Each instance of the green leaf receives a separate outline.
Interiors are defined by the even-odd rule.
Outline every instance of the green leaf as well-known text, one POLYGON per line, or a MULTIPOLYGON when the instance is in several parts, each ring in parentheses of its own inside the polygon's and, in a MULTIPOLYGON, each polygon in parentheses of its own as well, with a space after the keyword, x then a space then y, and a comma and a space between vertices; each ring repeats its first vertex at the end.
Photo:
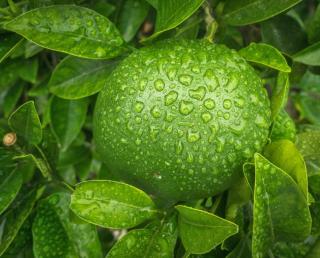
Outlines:
POLYGON ((4 115, 6 117, 7 117, 11 114, 17 103, 22 94, 23 90, 23 85, 20 83, 16 83, 16 84, 10 87, 6 93, 4 97, 3 109, 4 115))
POLYGON ((281 169, 277 167, 259 154, 255 154, 255 176, 254 197, 253 220, 253 229, 252 246, 253 258, 257 258, 264 257, 264 255, 272 246, 274 242, 279 240, 294 241, 304 240, 310 234, 311 226, 311 218, 307 201, 303 193, 291 177, 281 169))
POLYGON ((224 240, 238 232, 238 226, 230 221, 226 220, 208 212, 196 209, 182 205, 175 206, 179 213, 178 226, 179 224, 179 233, 183 244, 188 253, 199 254, 207 253, 218 245, 222 243, 224 240))
POLYGON ((154 34, 147 39, 152 39, 164 32, 174 28, 179 25, 193 14, 202 4, 205 0, 162 0, 157 3, 157 13, 155 30, 154 34))
POLYGON ((307 29, 308 37, 308 38, 311 43, 316 43, 314 42, 320 41, 320 34, 319 36, 320 28, 320 7, 319 3, 316 9, 316 10, 308 23, 307 29))
POLYGON ((47 178, 47 179, 51 180, 51 168, 47 161, 42 158, 40 158, 32 154, 25 154, 17 156, 16 155, 15 159, 26 159, 33 162, 40 171, 42 173, 43 177, 47 178))
POLYGON ((298 185, 300 189, 304 194, 307 199, 308 193, 308 183, 306 166, 303 158, 294 144, 294 143, 288 140, 279 140, 269 144, 265 147, 264 152, 265 157, 271 162, 291 176, 298 185))
POLYGON ((4 61, 23 41, 23 40, 19 35, 10 33, 7 34, 0 34, 0 63, 4 61))
POLYGON ((271 103, 271 116, 274 120, 282 108, 283 108, 287 101, 287 97, 289 89, 289 78, 288 73, 280 72, 279 73, 277 79, 276 85, 274 86, 272 90, 271 103))
POLYGON ((296 62, 302 63, 308 65, 315 66, 319 66, 320 64, 320 42, 318 42, 300 51, 294 55, 293 56, 293 60, 296 62))
POLYGON ((31 41, 45 48, 62 52, 81 57, 96 59, 104 59, 114 57, 120 54, 125 49, 122 47, 123 41, 119 33, 113 24, 104 16, 92 10, 83 7, 72 5, 53 5, 53 6, 37 8, 27 12, 13 19, 4 25, 4 29, 16 32, 31 41))
POLYGON ((247 236, 246 236, 242 238, 236 246, 225 258, 248 258, 252 256, 251 253, 250 246, 250 242, 247 236))
POLYGON ((112 248, 107 255, 106 258, 131 257, 150 257, 155 258, 168 257, 174 257, 174 250, 176 242, 177 236, 177 225, 176 218, 174 217, 166 221, 158 221, 150 225, 143 229, 137 229, 133 230, 128 233, 117 242, 112 248))
POLYGON ((235 25, 240 26, 259 22, 270 18, 288 9, 302 1, 303 0, 281 0, 283 1, 271 0, 267 1, 263 0, 228 0, 224 8, 224 15, 223 17, 225 22, 231 25, 235 25))
POLYGON ((16 169, 11 172, 11 174, 6 177, 5 178, 1 177, 2 180, 0 184, 0 190, 1 188, 0 195, 0 214, 6 210, 6 209, 12 202, 15 198, 19 191, 22 185, 23 177, 19 170, 16 169))
POLYGON ((84 220, 97 225, 108 228, 130 228, 140 224, 156 215, 158 211, 157 211, 153 202, 149 196, 142 191, 132 186, 122 183, 108 180, 102 181, 95 180, 97 181, 88 181, 78 184, 72 196, 70 208, 74 211, 74 213, 84 220))
POLYGON ((106 61, 90 60, 82 59, 70 56, 68 56, 61 61, 56 67, 52 74, 51 78, 48 84, 50 91, 57 96, 61 98, 68 99, 77 99, 89 96, 94 94, 101 90, 106 83, 107 78, 115 66, 115 62, 106 61))
POLYGON ((308 132, 303 132, 298 134, 297 136, 297 140, 296 145, 299 150, 301 154, 305 159, 309 159, 313 160, 320 159, 320 131, 306 131, 308 132))
POLYGON ((41 123, 38 115, 33 101, 28 101, 22 105, 15 111, 10 116, 8 121, 9 125, 14 132, 19 136, 23 137, 25 140, 31 144, 35 144, 35 145, 40 143, 42 139, 42 132, 41 123))
POLYGON ((86 118, 87 109, 88 105, 88 100, 84 98, 85 99, 71 100, 66 100, 56 97, 54 97, 51 102, 50 114, 51 120, 51 126, 63 150, 67 149, 80 132, 86 118))
POLYGON ((40 257, 53 258, 57 257, 94 258, 100 258, 102 255, 100 244, 96 230, 94 226, 87 224, 75 224, 70 220, 71 214, 69 209, 70 195, 66 193, 55 193, 40 202, 32 228, 33 236, 33 248, 35 257, 40 257))
POLYGON ((24 80, 31 83, 36 83, 37 76, 38 70, 38 60, 35 58, 31 59, 27 59, 22 61, 19 71, 19 77, 24 80))
POLYGON ((12 210, 8 213, 6 215, 1 222, 0 227, 2 229, 2 233, 0 239, 0 257, 4 253, 11 243, 15 238, 19 230, 31 212, 34 206, 39 194, 37 189, 30 192, 20 200, 17 203, 12 210))
POLYGON ((291 72, 291 68, 288 65, 285 58, 284 57, 277 49, 267 44, 261 43, 254 43, 254 42, 245 48, 244 48, 239 51, 239 54, 243 57, 248 61, 269 67, 283 72, 291 72))
POLYGON ((272 128, 270 137, 272 141, 280 140, 282 139, 286 139, 290 140, 294 142, 296 137, 296 131, 295 124, 291 117, 289 115, 285 110, 281 110, 275 118, 272 128))
POLYGON ((280 15, 261 23, 261 30, 262 42, 272 45, 288 55, 291 55, 297 52, 307 46, 307 38, 306 34, 302 28, 296 20, 291 17, 287 15, 280 15))
POLYGON ((128 42, 133 39, 138 30, 145 19, 148 13, 149 9, 149 5, 143 0, 127 0, 123 4, 119 19, 119 23, 118 27, 125 41, 128 42))

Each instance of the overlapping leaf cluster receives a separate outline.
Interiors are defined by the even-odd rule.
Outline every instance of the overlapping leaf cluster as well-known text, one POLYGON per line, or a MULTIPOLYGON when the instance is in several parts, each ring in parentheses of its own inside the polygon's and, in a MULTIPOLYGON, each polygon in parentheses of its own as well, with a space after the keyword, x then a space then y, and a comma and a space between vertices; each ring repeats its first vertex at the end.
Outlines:
POLYGON ((0 0, 0 137, 3 141, 0 146, 0 257, 151 257, 210 257, 245 258, 254 257, 313 258, 320 257, 320 4, 317 0, 207 0, 96 0, 30 0, 26 1, 0 0), (237 184, 220 195, 201 200, 179 203, 169 207, 158 207, 152 198, 137 188, 113 180, 96 153, 92 141, 92 115, 97 94, 106 83, 109 75, 119 62, 135 49, 165 38, 202 38, 224 44, 234 49, 256 68, 270 93, 273 124, 270 130, 269 143, 261 153, 256 153, 251 161, 243 165, 243 175, 237 184))

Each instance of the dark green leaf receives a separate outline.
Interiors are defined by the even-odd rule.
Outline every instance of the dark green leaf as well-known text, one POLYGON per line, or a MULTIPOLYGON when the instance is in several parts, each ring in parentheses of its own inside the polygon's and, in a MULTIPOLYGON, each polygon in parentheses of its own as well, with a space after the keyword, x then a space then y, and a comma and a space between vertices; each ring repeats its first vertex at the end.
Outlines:
POLYGON ((289 78, 288 73, 280 72, 279 73, 277 79, 276 85, 274 86, 272 90, 271 103, 271 115, 274 120, 276 116, 277 116, 281 109, 283 108, 287 101, 287 97, 289 89, 289 78))
POLYGON ((308 193, 308 187, 307 172, 305 163, 301 155, 295 145, 291 141, 287 140, 279 140, 266 146, 264 150, 264 155, 268 160, 291 176, 298 185, 300 189, 304 194, 307 199, 308 193))
POLYGON ((261 29, 262 39, 264 43, 267 43, 272 45, 288 55, 292 55, 307 46, 307 39, 306 34, 296 20, 291 17, 287 15, 281 15, 273 18, 262 23, 261 24, 261 29))
POLYGON ((0 190, 1 188, 0 195, 0 215, 9 206, 14 199, 18 193, 22 185, 23 177, 19 170, 16 169, 11 172, 11 174, 6 177, 1 177, 0 190))
POLYGON ((19 35, 9 33, 11 34, 0 34, 0 64, 4 60, 21 44, 23 40, 19 35))
POLYGON ((106 79, 115 66, 115 62, 106 61, 90 60, 82 59, 70 56, 68 56, 60 62, 58 66, 54 70, 48 85, 51 92, 57 96, 61 98, 68 99, 76 99, 81 98, 92 95, 96 93, 101 90, 106 83, 106 79))
POLYGON ((255 154, 255 180, 254 195, 253 228, 252 246, 253 258, 259 258, 264 256, 272 246, 275 240, 279 240, 292 241, 303 240, 310 234, 311 226, 311 219, 306 198, 298 186, 290 176, 282 170, 274 165, 259 154, 255 154))
POLYGON ((87 111, 88 101, 87 99, 70 100, 66 100, 56 97, 55 96, 51 102, 50 114, 51 118, 51 124, 53 131, 57 137, 60 144, 63 150, 67 149, 80 132, 83 125, 85 121, 87 111))
POLYGON ((38 70, 38 60, 35 58, 31 59, 29 59, 23 60, 21 66, 19 70, 19 77, 24 80, 31 83, 36 83, 38 70))
POLYGON ((286 10, 302 1, 303 0, 284 0, 280 1, 274 0, 264 1, 266 0, 227 0, 224 10, 224 19, 228 24, 233 25, 245 25, 254 23, 262 21, 270 18, 286 10))
POLYGON ((136 226, 157 214, 157 211, 153 202, 149 196, 140 190, 132 186, 118 182, 104 180, 106 181, 89 181, 83 182, 77 185, 71 199, 71 203, 70 207, 73 211, 73 212, 86 221, 103 227, 112 228, 128 228, 136 226))
POLYGON ((42 139, 42 132, 41 123, 38 115, 33 101, 28 101, 22 105, 15 111, 10 115, 8 122, 11 128, 17 135, 22 137, 28 142, 32 144, 39 144, 42 139))
POLYGON ((318 4, 317 8, 311 19, 308 24, 307 29, 309 41, 312 43, 314 43, 318 41, 320 41, 320 5, 318 4))
POLYGON ((318 42, 300 51, 293 56, 293 60, 296 62, 299 62, 307 65, 318 66, 320 65, 320 42, 318 42))
POLYGON ((240 50, 239 53, 242 56, 248 61, 266 66, 283 72, 291 72, 291 68, 288 65, 285 58, 283 56, 277 49, 267 44, 261 43, 251 43, 249 46, 240 50))
POLYGON ((118 27, 125 41, 129 42, 134 37, 136 33, 148 14, 149 6, 146 1, 142 0, 128 0, 124 2, 119 19, 119 23, 118 27))
POLYGON ((71 214, 68 208, 70 200, 70 195, 66 193, 55 193, 42 201, 38 208, 36 217, 32 227, 33 235, 33 248, 35 257, 39 257, 53 258, 57 257, 94 258, 98 258, 102 257, 101 249, 96 230, 92 225, 86 224, 75 224, 70 219, 71 214))
POLYGON ((168 0, 162 0, 157 3, 157 14, 155 30, 154 34, 148 39, 151 39, 156 37, 160 34, 164 32, 174 28, 180 24, 192 15, 202 4, 205 0, 174 0, 176 1, 168 0))
POLYGON ((5 117, 7 117, 11 114, 17 103, 23 91, 23 86, 21 83, 17 83, 9 88, 4 98, 3 110, 5 117))
POLYGON ((208 212, 181 205, 175 207, 179 213, 179 234, 182 240, 182 242, 185 248, 189 253, 198 254, 207 253, 215 247, 220 244, 226 239, 232 235, 236 234, 238 231, 238 226, 230 221, 226 220, 208 212))
POLYGON ((167 221, 158 221, 147 227, 143 229, 136 229, 131 231, 123 237, 115 244, 106 257, 106 258, 131 257, 148 257, 157 258, 166 257, 164 258, 174 257, 174 248, 176 243, 177 235, 177 223, 175 217, 167 221))
POLYGON ((43 7, 34 9, 19 16, 4 25, 5 29, 16 32, 24 37, 45 48, 63 52, 76 56, 95 59, 102 59, 114 57, 120 54, 123 50, 123 41, 114 25, 105 17, 94 11, 83 7, 70 5, 53 5, 55 6, 43 7))
POLYGON ((38 193, 37 189, 32 190, 34 191, 28 193, 26 197, 18 202, 14 208, 8 213, 6 215, 1 222, 0 228, 3 228, 2 235, 0 232, 0 257, 4 253, 16 236, 19 230, 25 221, 28 217, 32 210, 38 197, 38 193))

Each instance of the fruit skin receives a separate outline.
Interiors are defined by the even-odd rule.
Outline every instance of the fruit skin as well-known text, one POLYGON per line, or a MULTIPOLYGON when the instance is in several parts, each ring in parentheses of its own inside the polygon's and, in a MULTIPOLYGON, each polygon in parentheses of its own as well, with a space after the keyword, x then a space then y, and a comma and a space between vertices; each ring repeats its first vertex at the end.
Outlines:
POLYGON ((118 179, 134 185, 160 198, 174 201, 195 199, 214 195, 226 189, 237 179, 242 168, 242 164, 260 150, 266 142, 271 122, 269 99, 260 79, 251 66, 233 50, 221 45, 212 44, 202 40, 166 40, 136 51, 119 64, 108 79, 106 85, 99 95, 96 105, 94 120, 94 137, 98 152, 108 168, 118 179))

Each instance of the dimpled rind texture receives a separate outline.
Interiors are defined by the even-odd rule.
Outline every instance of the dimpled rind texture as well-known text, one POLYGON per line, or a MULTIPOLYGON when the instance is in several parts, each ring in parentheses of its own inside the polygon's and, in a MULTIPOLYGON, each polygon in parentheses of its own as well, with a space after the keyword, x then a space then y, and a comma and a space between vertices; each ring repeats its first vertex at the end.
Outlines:
POLYGON ((94 136, 98 152, 109 169, 116 177, 161 198, 175 201, 201 198, 216 194, 226 189, 238 178, 244 162, 253 156, 254 152, 260 151, 266 142, 271 122, 269 99, 260 79, 251 66, 233 50, 221 45, 214 44, 201 40, 167 40, 134 52, 117 67, 108 79, 105 87, 100 93, 97 101, 94 118, 94 136))

